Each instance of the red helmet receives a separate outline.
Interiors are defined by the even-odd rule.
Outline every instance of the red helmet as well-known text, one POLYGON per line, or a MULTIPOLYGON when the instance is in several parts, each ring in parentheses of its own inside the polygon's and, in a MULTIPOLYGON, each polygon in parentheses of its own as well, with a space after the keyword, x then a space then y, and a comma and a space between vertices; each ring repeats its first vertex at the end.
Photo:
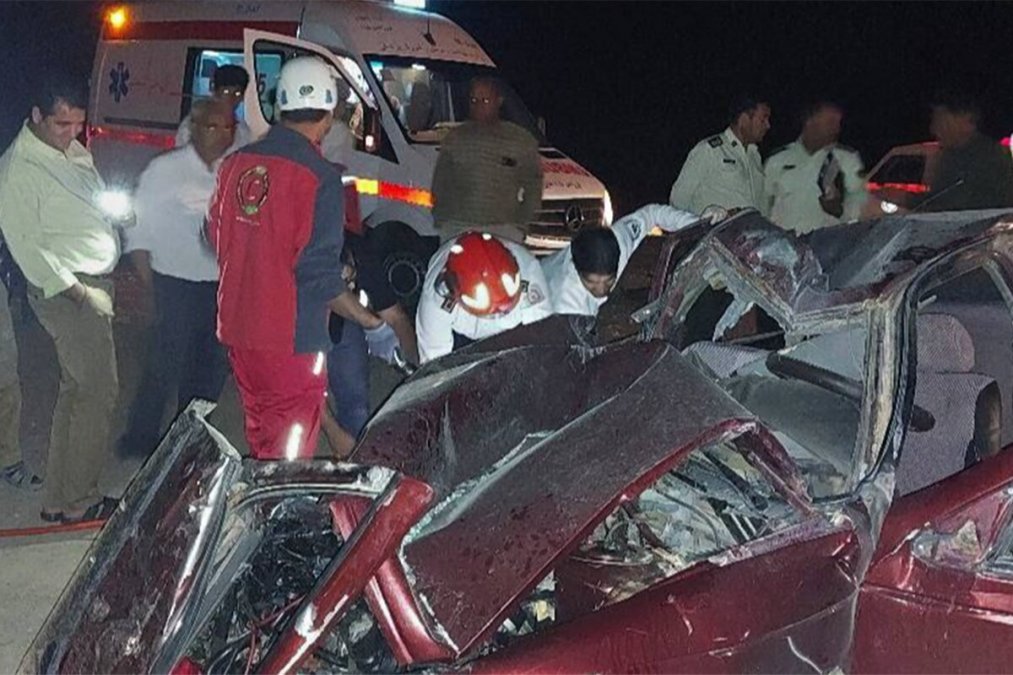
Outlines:
POLYGON ((473 232, 465 232, 452 244, 444 272, 446 281, 455 298, 470 315, 483 316, 509 312, 517 303, 520 297, 520 275, 518 261, 505 245, 490 234, 473 232))

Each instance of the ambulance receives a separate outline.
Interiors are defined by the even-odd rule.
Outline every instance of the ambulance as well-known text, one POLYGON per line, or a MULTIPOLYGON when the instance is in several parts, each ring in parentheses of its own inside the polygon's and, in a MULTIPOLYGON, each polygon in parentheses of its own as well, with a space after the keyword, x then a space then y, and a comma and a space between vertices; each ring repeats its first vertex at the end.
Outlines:
MULTIPOLYGON (((151 157, 174 146, 174 136, 195 98, 209 95, 211 76, 222 64, 242 65, 252 77, 240 112, 256 139, 275 122, 274 99, 280 68, 290 57, 316 55, 333 65, 348 93, 336 113, 351 132, 341 161, 355 181, 362 218, 384 261, 385 271, 401 298, 411 300, 418 293, 428 259, 438 243, 432 217, 431 179, 442 138, 467 117, 469 81, 476 76, 498 74, 494 62, 470 35, 446 18, 423 10, 380 1, 328 0, 263 2, 238 0, 215 2, 141 2, 107 7, 95 59, 87 128, 88 144, 107 183, 129 190, 151 157)), ((563 247, 579 228, 611 225, 612 209, 609 195, 600 180, 546 141, 542 127, 515 92, 506 84, 503 117, 527 129, 539 139, 544 171, 543 205, 527 228, 526 242, 537 254, 563 247)))

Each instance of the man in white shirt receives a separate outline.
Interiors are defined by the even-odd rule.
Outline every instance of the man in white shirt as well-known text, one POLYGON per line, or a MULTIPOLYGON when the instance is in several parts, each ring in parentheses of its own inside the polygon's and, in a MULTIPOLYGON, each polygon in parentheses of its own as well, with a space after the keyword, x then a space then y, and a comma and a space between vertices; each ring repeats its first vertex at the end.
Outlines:
POLYGON ((543 259, 542 264, 548 286, 554 313, 597 316, 600 307, 604 304, 636 249, 655 226, 666 232, 675 232, 704 220, 712 223, 727 217, 727 212, 720 207, 709 206, 701 216, 666 205, 649 204, 615 222, 610 228, 590 228, 582 230, 576 235, 570 245, 543 259))
POLYGON ((53 338, 60 367, 60 390, 53 413, 42 519, 49 521, 77 522, 106 515, 98 481, 109 451, 109 426, 119 393, 112 325, 114 284, 109 276, 119 258, 119 243, 112 219, 101 207, 105 186, 87 149, 76 140, 84 127, 87 89, 76 82, 55 77, 42 78, 28 121, 0 159, 0 227, 14 259, 28 280, 28 301, 40 323, 53 338))
POLYGON ((770 219, 783 228, 802 233, 859 218, 867 195, 861 175, 863 164, 858 152, 837 142, 840 133, 843 111, 838 105, 830 102, 819 102, 807 108, 802 117, 802 130, 797 140, 774 151, 768 159, 764 171, 770 219))
POLYGON ((423 363, 438 358, 475 341, 490 337, 523 324, 534 323, 552 314, 551 305, 542 268, 532 254, 520 244, 487 233, 467 232, 445 242, 432 257, 423 287, 416 320, 416 328, 420 358, 423 363))
POLYGON ((226 354, 216 337, 218 270, 215 254, 203 239, 202 228, 220 161, 232 144, 236 126, 232 105, 217 98, 194 102, 191 119, 191 143, 154 158, 141 176, 135 196, 136 226, 127 232, 127 251, 149 293, 154 293, 157 320, 140 390, 132 406, 126 431, 117 448, 122 456, 148 456, 158 442, 165 409, 173 390, 177 389, 177 413, 194 398, 217 401, 228 371, 226 354))
MULTIPOLYGON (((249 83, 249 76, 245 69, 239 66, 229 65, 223 65, 216 69, 211 78, 212 98, 228 102, 236 113, 236 127, 233 144, 227 151, 231 152, 248 144, 253 140, 251 130, 238 113, 239 107, 242 103, 245 91, 249 83)), ((182 120, 175 138, 175 147, 181 147, 191 142, 192 111, 182 120)))
POLYGON ((757 144, 762 141, 770 127, 770 106, 760 99, 744 96, 735 101, 729 111, 729 126, 721 133, 699 142, 689 153, 671 190, 669 203, 676 208, 700 214, 706 206, 717 205, 726 209, 753 208, 765 213, 763 166, 757 144))

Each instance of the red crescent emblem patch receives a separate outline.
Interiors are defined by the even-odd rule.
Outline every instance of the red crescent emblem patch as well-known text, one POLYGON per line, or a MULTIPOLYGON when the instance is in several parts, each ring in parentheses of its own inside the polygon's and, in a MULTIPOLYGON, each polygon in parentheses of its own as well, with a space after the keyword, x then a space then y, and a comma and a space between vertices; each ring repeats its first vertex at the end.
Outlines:
POLYGON ((240 207, 246 215, 251 216, 257 214, 267 199, 269 191, 269 178, 267 168, 262 165, 257 165, 246 170, 240 175, 236 190, 236 196, 240 207))

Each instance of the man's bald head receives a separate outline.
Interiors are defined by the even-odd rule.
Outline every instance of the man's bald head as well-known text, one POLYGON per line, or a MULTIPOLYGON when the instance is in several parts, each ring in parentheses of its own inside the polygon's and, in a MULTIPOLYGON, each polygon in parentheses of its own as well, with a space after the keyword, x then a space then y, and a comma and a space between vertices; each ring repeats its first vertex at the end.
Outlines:
POLYGON ((217 99, 201 99, 194 102, 191 111, 191 141, 198 154, 209 164, 223 156, 233 143, 236 129, 236 119, 233 107, 227 99, 215 98, 217 99))

